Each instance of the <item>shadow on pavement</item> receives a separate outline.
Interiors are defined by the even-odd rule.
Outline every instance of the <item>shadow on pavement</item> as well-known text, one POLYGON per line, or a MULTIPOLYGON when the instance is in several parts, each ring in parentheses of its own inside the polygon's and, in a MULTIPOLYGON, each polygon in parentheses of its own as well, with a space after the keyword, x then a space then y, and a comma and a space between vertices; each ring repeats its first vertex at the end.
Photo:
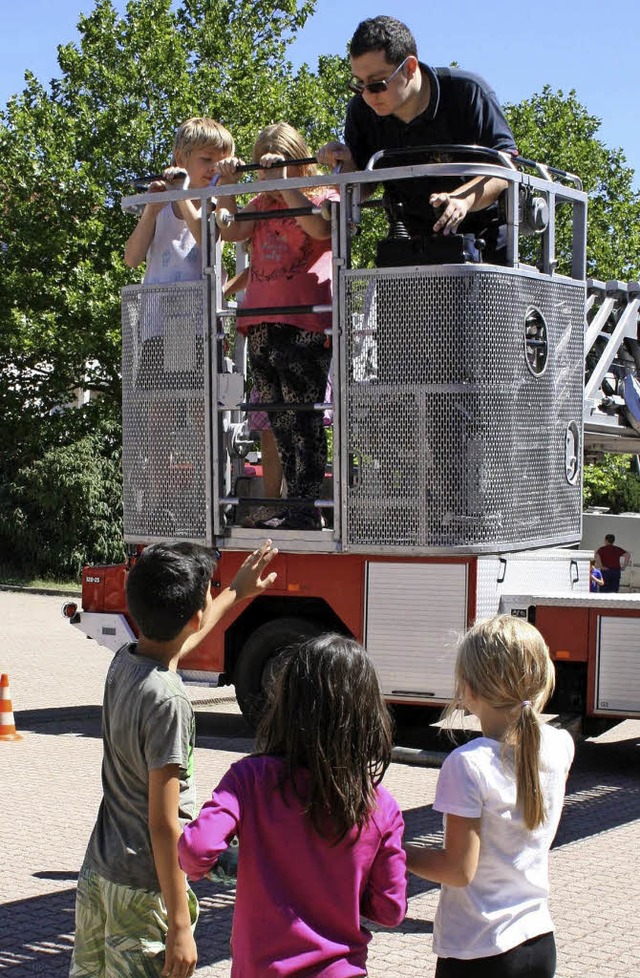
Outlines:
MULTIPOLYGON (((0 928, 0 969, 7 978, 27 978, 45 975, 49 978, 67 978, 69 970, 74 924, 75 891, 75 887, 44 895, 6 904, 2 907, 2 924, 0 928)), ((51 878, 43 873, 37 874, 40 878, 51 878)))
MULTIPOLYGON (((569 776, 563 813, 557 834, 553 844, 554 849, 583 840, 640 819, 640 775, 637 762, 640 743, 636 737, 628 740, 605 743, 587 741, 578 745, 574 764, 569 776)), ((442 842, 442 816, 429 805, 403 811, 407 839, 420 841, 431 846, 440 846, 442 842)), ((433 887, 431 883, 409 874, 409 897, 424 892, 433 887)))
MULTIPOLYGON (((247 749, 252 749, 253 741, 253 731, 241 714, 222 712, 198 711, 197 706, 195 710, 196 720, 196 736, 201 739, 211 737, 225 737, 245 740, 251 745, 247 749)), ((199 742, 198 746, 207 746, 199 742)))
POLYGON ((54 735, 67 734, 71 733, 86 737, 101 737, 101 706, 92 706, 70 707, 61 707, 20 711, 15 712, 16 729, 22 734, 26 731, 54 735))
POLYGON ((75 871, 40 871, 32 874, 34 878, 40 879, 53 880, 77 881, 79 873, 75 871))
MULTIPOLYGON (((429 920, 412 917, 408 914, 399 926, 393 928, 393 933, 416 934, 429 934, 433 933, 433 921, 429 920)), ((367 920, 364 925, 373 933, 388 933, 390 929, 381 926, 367 920)), ((414 895, 409 888, 408 895, 409 898, 414 895)), ((415 892, 423 892, 422 890, 418 891, 415 892)))
MULTIPOLYGON (((101 706, 82 706, 80 707, 60 707, 19 711, 15 711, 15 722, 17 731, 21 734, 27 732, 56 736, 64 734, 74 734, 85 737, 96 738, 101 737, 101 706)), ((216 749, 233 751, 242 750, 248 751, 252 749, 253 737, 251 729, 241 715, 232 713, 199 712, 196 705, 196 731, 198 739, 198 746, 209 746, 200 741, 204 738, 226 738, 232 741, 243 740, 247 746, 239 748, 237 743, 230 744, 218 743, 214 745, 216 749)))
MULTIPOLYGON (((65 890, 4 905, 0 933, 0 970, 10 978, 28 978, 45 975, 49 978, 67 978, 70 964, 74 925, 75 887, 65 890)), ((200 915, 196 931, 198 951, 198 968, 216 964, 230 957, 229 945, 236 889, 222 883, 202 881, 193 886, 200 903, 200 915)), ((432 933, 432 921, 407 917, 397 930, 407 933, 432 933)), ((75 875, 50 871, 43 871, 33 875, 48 879, 66 878, 75 875)), ((374 924, 367 924, 372 932, 387 930, 374 924)))
POLYGON ((211 965, 230 957, 231 928, 235 901, 235 888, 223 883, 203 880, 192 884, 200 905, 200 914, 195 934, 198 951, 198 967, 211 965))
MULTIPOLYGON (((561 847, 619 827, 640 818, 640 778, 636 764, 639 744, 637 738, 610 744, 589 742, 581 744, 569 779, 565 809, 554 847, 561 847)), ((0 924, 0 970, 10 978, 29 978, 46 974, 48 978, 67 978, 73 936, 75 888, 70 887, 54 893, 4 904, 0 924)), ((194 886, 201 904, 201 914, 197 932, 200 966, 211 965, 228 959, 235 889, 218 882, 203 881, 194 886)), ((427 805, 405 810, 408 839, 420 839, 429 845, 439 845, 441 840, 441 815, 427 805)), ((408 916, 398 929, 405 933, 431 933, 432 921, 408 916)), ((252 746, 247 740, 226 741, 221 737, 212 737, 203 745, 220 749, 245 751, 252 746)), ((65 881, 75 879, 75 872, 44 869, 34 874, 38 879, 65 881)), ((409 897, 432 890, 435 885, 409 874, 409 897)), ((228 729, 239 730, 239 717, 214 716, 213 729, 228 729)), ((84 719, 84 727, 97 721, 84 719)), ((385 930, 372 925, 371 930, 385 930)))
MULTIPOLYGON (((0 971, 9 978, 28 978, 45 975, 49 978, 68 978, 73 941, 75 900, 75 887, 54 893, 5 904, 2 909, 2 922, 0 926, 0 971)), ((196 884, 194 888, 201 902, 201 913, 196 934, 199 954, 199 966, 216 963, 229 957, 229 944, 235 891, 227 887, 218 889, 212 884, 196 884)), ((77 877, 77 873, 64 873, 56 871, 42 871, 33 875, 42 879, 64 879, 77 877)))
POLYGON ((629 740, 610 743, 584 742, 578 745, 574 764, 569 776, 563 814, 554 844, 556 848, 629 823, 640 818, 640 776, 638 766, 638 740, 634 738, 629 740))

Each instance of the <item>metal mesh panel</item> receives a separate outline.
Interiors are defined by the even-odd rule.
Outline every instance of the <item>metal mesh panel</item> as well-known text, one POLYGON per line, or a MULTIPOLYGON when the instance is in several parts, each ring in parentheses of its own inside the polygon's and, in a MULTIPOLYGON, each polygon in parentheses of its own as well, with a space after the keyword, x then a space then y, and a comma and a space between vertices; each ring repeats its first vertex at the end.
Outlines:
POLYGON ((413 546, 419 551, 455 548, 468 553, 579 541, 581 524, 581 479, 572 455, 581 458, 580 421, 582 408, 584 288, 580 283, 555 282, 538 275, 472 265, 345 273, 347 378, 345 433, 350 468, 344 545, 354 548, 413 546))
POLYGON ((124 521, 125 539, 132 541, 176 537, 201 541, 206 540, 206 479, 207 467, 206 424, 208 401, 205 391, 205 345, 202 330, 206 282, 189 282, 162 286, 129 286, 122 291, 123 372, 123 429, 124 521))

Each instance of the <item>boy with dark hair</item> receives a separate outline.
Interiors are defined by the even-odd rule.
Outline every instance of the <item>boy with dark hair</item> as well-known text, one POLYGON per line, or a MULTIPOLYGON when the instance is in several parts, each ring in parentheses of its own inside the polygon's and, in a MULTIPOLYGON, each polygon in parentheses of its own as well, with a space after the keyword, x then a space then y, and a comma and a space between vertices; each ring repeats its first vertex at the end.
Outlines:
MULTIPOLYGON (((345 127, 345 143, 330 142, 317 151, 318 161, 333 168, 341 161, 343 173, 363 169, 372 155, 380 150, 444 145, 477 145, 517 156, 515 141, 495 94, 482 77, 460 69, 432 68, 418 60, 416 40, 406 25, 392 17, 381 16, 360 22, 349 45, 353 80, 350 86, 355 95, 348 105, 345 127)), ((433 232, 447 234, 485 231, 489 225, 496 225, 497 199, 506 187, 506 181, 494 177, 469 179, 450 176, 433 192, 433 180, 404 180, 385 184, 385 196, 391 205, 402 204, 402 219, 412 237, 433 232)), ((433 162, 434 158, 404 156, 407 162, 433 162)), ((491 254, 499 245, 497 240, 487 242, 491 254)), ((399 162, 390 158, 389 165, 399 162)))
POLYGON ((194 973, 197 957, 193 933, 198 911, 197 901, 177 863, 177 842, 183 824, 194 816, 195 792, 193 769, 196 718, 177 669, 180 660, 199 643, 235 603, 263 592, 275 581, 276 573, 260 576, 277 552, 268 540, 244 561, 230 586, 213 601, 210 584, 214 561, 211 553, 192 543, 158 544, 145 548, 129 573, 126 588, 128 607, 140 630, 138 641, 121 647, 107 673, 103 709, 103 797, 78 882, 76 902, 76 933, 70 978, 146 978, 159 975, 186 978, 194 973))

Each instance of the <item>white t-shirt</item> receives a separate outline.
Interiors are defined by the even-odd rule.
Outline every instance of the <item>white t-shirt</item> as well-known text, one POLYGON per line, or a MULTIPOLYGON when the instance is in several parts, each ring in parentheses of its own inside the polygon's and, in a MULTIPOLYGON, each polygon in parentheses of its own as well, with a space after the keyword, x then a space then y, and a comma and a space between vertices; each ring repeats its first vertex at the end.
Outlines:
POLYGON ((503 953, 529 939, 552 931, 553 927, 548 907, 548 853, 559 823, 564 798, 566 778, 574 755, 574 745, 569 733, 541 724, 540 778, 547 812, 547 820, 533 831, 528 830, 516 805, 516 783, 512 763, 512 751, 507 750, 503 758, 503 743, 486 737, 477 738, 453 751, 443 764, 437 786, 433 809, 448 814, 481 820, 479 862, 474 878, 465 888, 443 885, 434 922, 433 950, 440 957, 451 957, 469 960, 503 953))
MULTIPOLYGON (((202 333, 201 314, 197 303, 190 302, 187 296, 170 301, 165 293, 151 290, 141 296, 139 335, 141 342, 156 337, 164 337, 165 369, 186 370, 193 369, 195 362, 194 336, 202 333)), ((154 236, 147 252, 143 285, 150 286, 202 280, 201 251, 185 221, 174 214, 172 206, 168 204, 157 214, 154 236)))
POLYGON ((144 285, 151 285, 200 280, 202 275, 200 250, 185 221, 181 218, 175 216, 170 202, 157 214, 154 236, 147 252, 144 285))

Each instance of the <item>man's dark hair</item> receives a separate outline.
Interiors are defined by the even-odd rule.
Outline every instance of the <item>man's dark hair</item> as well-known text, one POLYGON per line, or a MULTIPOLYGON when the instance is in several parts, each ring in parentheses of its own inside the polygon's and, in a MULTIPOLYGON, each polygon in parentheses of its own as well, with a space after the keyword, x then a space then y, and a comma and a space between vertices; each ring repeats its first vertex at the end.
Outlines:
POLYGON ((215 563, 212 553, 195 544, 181 541, 175 544, 159 543, 147 547, 142 551, 128 575, 126 583, 126 595, 128 608, 142 635, 152 641, 167 642, 173 640, 197 611, 204 609, 211 578, 215 563))
POLYGON ((361 22, 356 29, 349 45, 349 53, 351 57, 356 58, 371 51, 380 50, 384 51, 387 62, 393 65, 399 65, 410 55, 417 56, 417 46, 414 36, 405 24, 394 18, 387 16, 379 16, 361 22))
POLYGON ((613 534, 609 534, 605 535, 605 541, 609 544, 614 544, 615 540, 615 535, 613 534))

